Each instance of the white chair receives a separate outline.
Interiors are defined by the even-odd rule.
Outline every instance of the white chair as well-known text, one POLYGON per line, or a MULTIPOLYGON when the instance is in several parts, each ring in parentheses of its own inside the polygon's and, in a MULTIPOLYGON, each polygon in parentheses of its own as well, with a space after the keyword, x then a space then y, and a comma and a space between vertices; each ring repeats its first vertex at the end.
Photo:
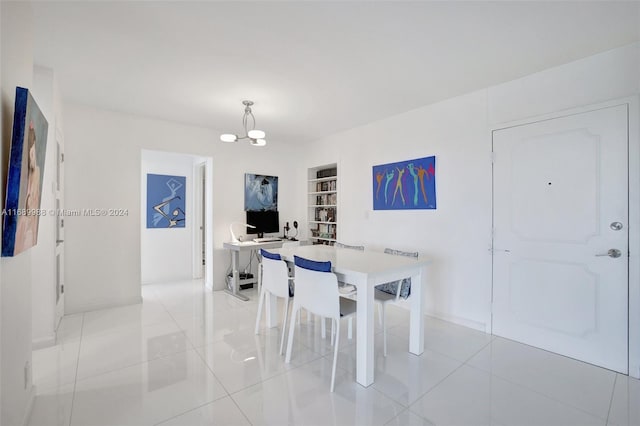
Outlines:
MULTIPOLYGON (((357 290, 355 286, 348 284, 339 281, 339 291, 342 297, 353 299, 355 298, 357 290)), ((364 245, 350 245, 339 242, 335 242, 335 248, 341 248, 362 251, 364 251, 364 245)), ((351 316, 348 321, 348 338, 352 339, 353 322, 353 318, 351 316)), ((324 326, 324 322, 323 322, 322 334, 323 338, 325 335, 324 326)), ((334 332, 332 328, 332 334, 334 332)), ((333 340, 333 334, 332 335, 333 340)))
POLYGON ((334 392, 335 377, 340 336, 340 318, 356 314, 356 302, 352 300, 341 297, 338 288, 338 281, 336 275, 331 272, 331 262, 318 262, 294 256, 295 270, 296 293, 293 304, 285 363, 290 363, 292 352, 295 324, 295 315, 301 307, 323 318, 330 318, 336 323, 336 334, 330 392, 334 392))
MULTIPOLYGON (((387 356, 386 306, 390 303, 394 303, 398 302, 400 298, 406 299, 410 296, 411 288, 411 278, 406 278, 401 280, 382 284, 375 287, 374 299, 379 305, 379 314, 380 322, 383 328, 384 356, 387 356)), ((408 252, 386 248, 385 253, 393 255, 400 255, 414 258, 418 258, 419 254, 418 252, 408 252)))
POLYGON ((271 253, 265 250, 261 249, 262 260, 261 263, 261 281, 262 281, 259 299, 258 311, 256 319, 255 334, 259 334, 259 328, 262 311, 265 300, 270 294, 285 299, 285 307, 280 348, 280 354, 283 354, 284 341, 287 319, 290 295, 290 290, 289 281, 293 279, 288 276, 288 268, 286 262, 282 260, 279 254, 271 253))

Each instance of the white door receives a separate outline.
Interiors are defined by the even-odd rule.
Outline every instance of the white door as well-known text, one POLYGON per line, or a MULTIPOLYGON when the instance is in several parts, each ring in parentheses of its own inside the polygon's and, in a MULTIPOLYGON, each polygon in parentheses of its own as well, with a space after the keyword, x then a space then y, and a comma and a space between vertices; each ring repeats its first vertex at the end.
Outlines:
POLYGON ((56 288, 56 329, 64 313, 64 224, 65 218, 63 214, 64 206, 64 145, 61 131, 56 128, 56 183, 55 200, 57 213, 56 220, 56 245, 55 249, 56 263, 56 278, 55 282, 56 288))
POLYGON ((492 325, 494 334, 624 373, 628 370, 628 106, 621 105, 578 114, 542 121, 495 131, 493 135, 494 165, 493 314, 492 325))
POLYGON ((193 266, 193 278, 198 279, 203 278, 205 274, 205 254, 206 250, 205 245, 205 205, 205 177, 206 163, 196 164, 194 171, 195 180, 194 187, 194 229, 193 266))

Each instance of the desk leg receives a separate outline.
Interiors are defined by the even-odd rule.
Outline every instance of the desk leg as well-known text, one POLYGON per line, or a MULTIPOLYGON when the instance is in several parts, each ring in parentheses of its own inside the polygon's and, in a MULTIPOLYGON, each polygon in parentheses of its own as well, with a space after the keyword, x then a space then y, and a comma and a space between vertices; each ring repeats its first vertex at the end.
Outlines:
POLYGON ((231 251, 232 261, 232 276, 229 285, 225 290, 227 292, 237 298, 244 301, 248 301, 249 298, 245 296, 238 293, 239 287, 239 273, 238 269, 239 259, 239 251, 231 251))
POLYGON ((426 267, 419 269, 411 278, 412 282, 411 292, 410 331, 410 339, 409 350, 411 354, 420 355, 424 352, 424 293, 423 291, 426 287, 426 267))
POLYGON ((357 287, 357 350, 356 379, 359 384, 366 387, 374 383, 374 378, 374 288, 372 284, 365 282, 361 283, 356 283, 357 287))

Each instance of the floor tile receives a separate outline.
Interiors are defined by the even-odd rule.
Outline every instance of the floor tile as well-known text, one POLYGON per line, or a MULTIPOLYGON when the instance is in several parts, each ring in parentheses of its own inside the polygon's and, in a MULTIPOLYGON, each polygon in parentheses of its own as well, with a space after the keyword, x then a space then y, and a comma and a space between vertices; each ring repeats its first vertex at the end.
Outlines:
POLYGON ((470 360, 468 364, 484 370, 504 379, 523 386, 606 420, 614 384, 616 373, 598 367, 502 338, 495 338, 492 343, 470 360))
POLYGON ((405 410, 386 424, 386 426, 434 426, 434 424, 425 419, 420 417, 414 413, 408 410, 405 410))
POLYGON ((251 425, 230 397, 226 397, 173 418, 165 422, 159 423, 158 426, 229 426, 249 426, 251 425))
POLYGON ((84 313, 78 313, 80 314, 67 315, 63 316, 56 331, 56 343, 63 343, 70 342, 74 340, 79 340, 81 337, 84 317, 84 313))
POLYGON ((625 375, 617 374, 615 386, 608 419, 608 426, 631 426, 640 425, 640 380, 629 377, 625 375))
MULTIPOLYGON (((394 335, 388 335, 388 355, 384 358, 382 334, 376 335, 374 360, 375 368, 374 372, 375 378, 373 387, 404 406, 408 406, 462 365, 462 362, 431 351, 427 350, 419 357, 408 352, 408 340, 394 335)), ((341 350, 339 357, 339 366, 350 371, 354 381, 356 376, 356 347, 352 346, 341 350)))
MULTIPOLYGON (((294 341, 299 342, 303 344, 314 352, 324 356, 328 355, 333 356, 334 347, 331 343, 331 321, 326 319, 325 322, 326 333, 323 339, 321 332, 321 318, 314 315, 308 320, 305 311, 301 317, 301 322, 296 324, 294 335, 294 341)), ((340 328, 340 337, 339 348, 340 350, 356 344, 356 323, 354 319, 352 338, 348 339, 348 319, 342 318, 340 328)))
POLYGON ((202 316, 195 316, 191 314, 173 314, 173 317, 179 328, 184 332, 188 339, 194 347, 201 347, 214 342, 222 340, 226 337, 238 333, 247 333, 255 331, 255 316, 246 310, 242 309, 236 309, 234 310, 216 312, 202 316))
POLYGON ((463 366, 411 406, 410 410, 435 425, 478 426, 484 425, 525 426, 568 426, 573 425, 577 426, 604 425, 604 420, 540 394, 492 375, 484 371, 467 366, 463 366))
POLYGON ((80 354, 78 366, 78 380, 91 376, 111 371, 146 361, 176 353, 183 352, 193 347, 182 331, 172 321, 152 325, 132 327, 115 332, 104 333, 83 337, 80 349, 80 354))
POLYGON ((143 286, 144 303, 63 317, 58 330, 56 345, 33 352, 33 375, 37 393, 29 425, 147 425, 260 424, 349 425, 489 425, 638 426, 640 421, 640 381, 590 365, 433 318, 425 317, 425 351, 420 357, 408 353, 409 311, 399 306, 388 306, 387 317, 389 329, 387 358, 382 355, 382 333, 376 317, 374 345, 375 383, 366 389, 355 382, 357 338, 347 339, 347 319, 342 320, 335 393, 329 392, 333 354, 328 320, 326 338, 321 337, 320 320, 303 312, 300 322, 296 322, 292 361, 287 365, 279 351, 284 304, 280 303, 278 326, 267 329, 263 320, 256 336, 257 289, 243 291, 251 300, 244 302, 222 291, 208 292, 200 281, 189 280, 143 286))
POLYGON ((43 391, 41 388, 37 388, 37 393, 29 420, 28 426, 68 426, 70 421, 74 387, 73 383, 43 391))
POLYGON ((336 385, 334 393, 329 392, 331 377, 332 363, 325 358, 322 358, 231 395, 253 425, 355 425, 383 425, 403 411, 402 407, 371 387, 365 388, 355 383, 347 371, 339 369, 336 374, 336 385))
POLYGON ((227 393, 194 349, 164 358, 158 359, 78 381, 76 385, 71 425, 151 425, 163 421, 224 397, 227 393))
POLYGON ((40 391, 47 391, 53 388, 57 388, 63 385, 75 383, 76 378, 80 345, 80 339, 71 339, 70 341, 62 343, 49 347, 33 351, 32 354, 32 365, 33 383, 37 386, 40 391))
POLYGON ((260 336, 253 334, 250 339, 242 338, 232 335, 227 339, 197 349, 207 364, 229 393, 233 393, 269 378, 283 373, 302 363, 320 358, 320 355, 314 353, 302 345, 296 347, 297 356, 291 364, 286 364, 284 355, 279 354, 280 339, 277 334, 270 337, 260 336))
POLYGON ((420 356, 414 355, 405 350, 390 352, 387 357, 378 357, 376 365, 376 373, 374 387, 396 401, 406 406, 414 402, 459 367, 461 362, 427 350, 420 356))
POLYGON ((172 318, 161 303, 153 301, 144 300, 142 304, 129 305, 115 308, 99 310, 85 313, 82 333, 84 337, 91 336, 97 334, 114 332, 122 329, 172 321, 172 318))

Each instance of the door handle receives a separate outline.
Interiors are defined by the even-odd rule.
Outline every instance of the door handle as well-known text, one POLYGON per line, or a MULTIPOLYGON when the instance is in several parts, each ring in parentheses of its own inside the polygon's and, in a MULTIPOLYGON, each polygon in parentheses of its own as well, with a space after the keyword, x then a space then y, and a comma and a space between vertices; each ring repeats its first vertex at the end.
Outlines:
POLYGON ((493 248, 489 247, 488 250, 490 252, 493 254, 493 253, 500 252, 510 253, 511 251, 508 249, 501 249, 493 248))
POLYGON ((612 249, 614 248, 610 249, 609 249, 607 253, 597 254, 595 256, 599 257, 603 256, 601 257, 607 256, 613 258, 617 258, 621 257, 621 251, 617 249, 612 249))

